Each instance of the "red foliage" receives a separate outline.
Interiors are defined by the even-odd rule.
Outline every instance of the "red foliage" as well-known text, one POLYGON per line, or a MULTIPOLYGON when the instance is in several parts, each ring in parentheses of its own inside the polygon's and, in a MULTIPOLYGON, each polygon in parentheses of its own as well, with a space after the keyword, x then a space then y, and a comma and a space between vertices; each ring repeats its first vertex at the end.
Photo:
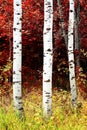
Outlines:
MULTIPOLYGON (((42 67, 43 59, 42 61, 43 55, 43 29, 44 9, 44 0, 23 0, 22 4, 23 12, 23 26, 22 30, 23 42, 23 80, 24 86, 31 86, 33 82, 31 81, 36 81, 36 78, 38 74, 37 71, 38 69, 42 69, 42 67)), ((5 65, 9 56, 9 47, 10 41, 12 45, 13 32, 12 34, 13 24, 13 0, 0 0, 0 66, 5 65)), ((60 21, 61 16, 59 16, 59 8, 57 4, 57 1, 54 1, 54 25, 53 32, 54 39, 53 37, 54 45, 54 69, 57 70, 57 67, 62 58, 63 59, 67 61, 67 50, 64 44, 65 44, 64 38, 61 34, 60 21)), ((80 13, 81 17, 80 18, 79 29, 81 41, 81 47, 86 50, 87 50, 87 4, 86 0, 80 0, 81 9, 80 13)), ((67 33, 68 27, 68 22, 69 4, 69 0, 61 0, 61 3, 63 7, 63 17, 65 22, 64 25, 66 33, 67 33)), ((78 55, 79 51, 75 50, 75 54, 78 55)), ((81 82, 80 86, 84 86, 81 82)))
POLYGON ((87 98, 87 82, 86 84, 87 80, 87 75, 83 73, 83 69, 81 67, 77 66, 76 71, 76 76, 77 84, 80 94, 85 98, 87 98))

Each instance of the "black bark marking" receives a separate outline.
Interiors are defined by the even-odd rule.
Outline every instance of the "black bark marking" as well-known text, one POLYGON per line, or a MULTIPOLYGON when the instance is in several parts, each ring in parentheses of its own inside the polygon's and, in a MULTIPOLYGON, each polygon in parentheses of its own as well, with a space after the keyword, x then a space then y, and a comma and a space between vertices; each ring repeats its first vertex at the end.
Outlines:
POLYGON ((47 92, 45 93, 49 95, 51 93, 47 92))
POLYGON ((23 98, 20 96, 15 96, 15 98, 19 100, 23 98))
POLYGON ((20 13, 17 13, 17 15, 20 15, 20 13))
POLYGON ((50 79, 46 80, 43 82, 50 82, 50 79))
POLYGON ((22 102, 19 102, 19 104, 22 104, 22 102))
POLYGON ((72 99, 72 102, 75 102, 75 99, 72 99))
POLYGON ((17 49, 19 46, 20 45, 17 45, 17 49))
MULTIPOLYGON (((17 83, 20 84, 22 82, 18 81, 14 81, 13 84, 17 83)), ((16 73, 15 72, 15 74, 16 74, 16 73)))
POLYGON ((71 14, 73 11, 74 10, 70 10, 71 14))
POLYGON ((23 111, 23 107, 22 107, 17 110, 23 111))
POLYGON ((16 28, 12 29, 15 31, 16 31, 16 28))
POLYGON ((47 109, 47 110, 48 115, 51 111, 51 109, 47 109))
POLYGON ((52 29, 50 28, 45 29, 48 31, 52 29))
POLYGON ((46 50, 50 52, 51 52, 51 49, 46 50))
POLYGON ((71 69, 74 67, 70 66, 71 69))
POLYGON ((74 61, 72 60, 70 61, 68 62, 70 63, 74 63, 74 61))
POLYGON ((50 8, 51 6, 52 5, 47 6, 50 8))
POLYGON ((18 26, 20 23, 17 23, 18 26))
POLYGON ((50 98, 50 95, 47 95, 45 96, 50 98))
POLYGON ((71 80, 75 79, 75 77, 72 77, 71 80))
POLYGON ((16 6, 19 6, 19 4, 16 4, 16 6))

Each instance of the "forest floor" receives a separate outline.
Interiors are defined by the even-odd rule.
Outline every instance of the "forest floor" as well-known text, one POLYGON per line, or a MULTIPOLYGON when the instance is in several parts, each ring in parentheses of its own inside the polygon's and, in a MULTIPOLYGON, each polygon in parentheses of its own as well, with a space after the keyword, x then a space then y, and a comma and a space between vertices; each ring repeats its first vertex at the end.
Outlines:
POLYGON ((24 94, 23 101, 24 107, 24 111, 26 119, 21 121, 17 116, 17 113, 14 112, 13 105, 12 101, 9 96, 2 97, 0 101, 0 130, 86 130, 87 128, 87 101, 82 99, 80 96, 79 100, 78 109, 74 110, 71 109, 70 93, 63 90, 59 91, 58 89, 53 89, 52 104, 52 114, 51 118, 47 121, 44 121, 42 117, 42 92, 41 88, 33 88, 31 89, 33 90, 26 94, 24 94))

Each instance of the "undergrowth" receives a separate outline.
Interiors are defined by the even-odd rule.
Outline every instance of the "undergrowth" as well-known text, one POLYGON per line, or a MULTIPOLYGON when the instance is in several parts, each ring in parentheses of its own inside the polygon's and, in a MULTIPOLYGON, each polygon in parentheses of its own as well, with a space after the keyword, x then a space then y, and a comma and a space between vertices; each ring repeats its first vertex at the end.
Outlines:
POLYGON ((17 115, 14 111, 12 103, 7 105, 4 105, 3 102, 0 104, 0 130, 86 130, 87 128, 87 105, 86 101, 82 101, 82 106, 77 109, 79 110, 75 111, 71 109, 70 99, 70 95, 68 92, 64 91, 53 90, 53 94, 52 99, 53 102, 52 107, 52 114, 51 118, 47 121, 44 121, 42 117, 42 91, 39 89, 32 89, 32 91, 25 95, 23 99, 24 108, 25 118, 24 120, 20 120, 17 115))

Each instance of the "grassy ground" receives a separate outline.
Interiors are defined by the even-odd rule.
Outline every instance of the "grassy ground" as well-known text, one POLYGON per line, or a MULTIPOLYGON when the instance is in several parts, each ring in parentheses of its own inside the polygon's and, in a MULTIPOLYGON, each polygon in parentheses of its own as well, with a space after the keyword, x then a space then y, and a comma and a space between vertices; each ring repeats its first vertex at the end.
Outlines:
POLYGON ((34 89, 25 96, 24 96, 23 100, 24 106, 25 115, 26 119, 22 121, 17 117, 17 113, 14 113, 14 111, 12 105, 9 105, 10 102, 7 97, 5 97, 3 98, 1 103, 0 104, 0 130, 86 130, 87 128, 87 105, 86 101, 82 100, 82 107, 78 108, 78 110, 77 111, 73 110, 71 110, 70 98, 70 94, 67 92, 63 91, 53 90, 53 94, 52 99, 53 102, 52 107, 52 115, 49 121, 44 121, 42 117, 42 104, 41 106, 42 100, 42 91, 39 89, 34 89), (6 105, 6 101, 7 99, 8 103, 6 105))

